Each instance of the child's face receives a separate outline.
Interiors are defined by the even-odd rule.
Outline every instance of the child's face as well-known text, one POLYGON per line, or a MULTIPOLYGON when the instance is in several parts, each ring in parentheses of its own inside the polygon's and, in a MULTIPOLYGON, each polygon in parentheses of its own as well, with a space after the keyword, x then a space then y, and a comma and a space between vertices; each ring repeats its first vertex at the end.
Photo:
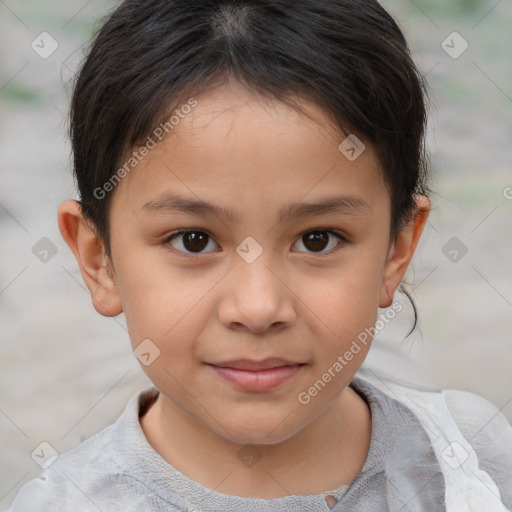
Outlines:
MULTIPOLYGON (((360 351, 335 372, 332 366, 346 353, 361 332, 375 324, 378 306, 388 306, 410 259, 410 238, 406 249, 390 244, 390 200, 374 152, 370 146, 353 162, 337 149, 343 138, 328 129, 322 111, 307 103, 309 111, 324 119, 323 127, 276 101, 272 106, 258 102, 240 87, 232 86, 197 97, 198 104, 161 143, 116 186, 111 205, 111 244, 115 286, 108 289, 112 300, 102 305, 102 314, 117 314, 124 309, 133 349, 148 338, 161 352, 151 364, 141 366, 161 393, 166 408, 184 412, 214 433, 241 444, 275 443, 290 437, 324 413, 350 381, 364 359, 370 345, 358 342, 360 351), (277 371, 255 374, 233 370, 220 370, 214 365, 228 367, 235 360, 261 361, 273 358, 286 360, 275 365, 301 364, 283 372, 285 379, 272 381, 277 371), (322 202, 333 197, 352 197, 353 206, 318 214, 279 216, 288 206, 322 202), (194 213, 168 208, 151 208, 146 205, 167 200, 171 195, 211 204, 233 213, 237 220, 210 213, 206 208, 196 208, 194 213), (316 394, 307 392, 331 368, 331 377, 316 394), (181 229, 196 231, 196 239, 181 235, 166 243, 171 233, 181 229), (328 228, 343 233, 347 241, 325 232, 328 228), (303 235, 315 229, 321 232, 309 241, 303 235), (119 311, 113 306, 116 293, 120 302, 119 311), (226 378, 233 374, 242 385, 226 378)), ((154 358, 155 348, 149 343, 145 359, 154 358)))

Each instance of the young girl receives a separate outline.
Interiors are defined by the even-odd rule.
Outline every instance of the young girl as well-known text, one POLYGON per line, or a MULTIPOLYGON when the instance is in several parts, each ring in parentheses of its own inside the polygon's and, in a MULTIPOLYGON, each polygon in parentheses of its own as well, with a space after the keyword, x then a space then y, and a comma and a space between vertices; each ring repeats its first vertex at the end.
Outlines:
POLYGON ((413 63, 401 30, 376 0, 143 0, 125 0, 102 26, 78 75, 71 107, 71 135, 80 201, 65 200, 57 212, 60 230, 76 258, 96 310, 107 317, 125 313, 133 352, 154 385, 133 397, 117 421, 77 447, 49 461, 41 476, 22 486, 10 511, 361 511, 504 511, 512 509, 512 429, 498 409, 481 397, 461 391, 420 390, 358 372, 370 348, 380 307, 396 316, 402 309, 393 301, 419 240, 430 210, 424 147, 426 100, 424 82, 413 63))

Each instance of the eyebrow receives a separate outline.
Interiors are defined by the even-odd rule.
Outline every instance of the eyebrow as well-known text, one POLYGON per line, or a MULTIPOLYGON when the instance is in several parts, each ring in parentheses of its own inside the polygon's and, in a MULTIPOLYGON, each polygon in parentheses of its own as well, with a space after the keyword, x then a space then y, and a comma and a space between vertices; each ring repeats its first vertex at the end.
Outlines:
MULTIPOLYGON (((294 218, 301 218, 311 216, 316 216, 328 213, 358 213, 362 211, 371 209, 369 204, 360 197, 349 195, 342 195, 328 197, 318 202, 310 203, 295 203, 287 205, 280 209, 279 214, 279 222, 287 217, 294 218)), ((198 216, 213 215, 225 219, 230 222, 234 223, 239 221, 239 216, 234 210, 216 205, 200 200, 192 199, 177 195, 171 195, 158 200, 147 202, 141 209, 151 213, 181 213, 190 214, 198 216)))

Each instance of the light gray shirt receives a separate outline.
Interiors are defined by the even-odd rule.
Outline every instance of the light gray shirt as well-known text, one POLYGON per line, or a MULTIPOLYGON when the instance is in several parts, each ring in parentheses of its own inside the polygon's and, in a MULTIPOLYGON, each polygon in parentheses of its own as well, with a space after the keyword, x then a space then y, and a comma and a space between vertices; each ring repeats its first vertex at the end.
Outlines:
MULTIPOLYGON (((203 486, 189 478, 163 459, 149 444, 140 425, 139 419, 159 394, 155 387, 151 387, 132 397, 119 419, 76 447, 62 454, 38 477, 26 483, 19 491, 8 512, 79 512, 83 511, 198 512, 393 512, 397 511, 432 512, 446 511, 445 490, 448 481, 443 474, 440 460, 422 423, 414 412, 401 401, 361 377, 355 377, 349 385, 369 403, 372 417, 372 432, 368 456, 360 473, 351 483, 317 495, 294 495, 271 499, 245 498, 218 493, 203 486)), ((479 425, 469 419, 472 415, 457 409, 456 399, 451 410, 461 431, 478 455, 479 467, 488 473, 498 486, 504 508, 512 509, 512 428, 506 423, 504 439, 492 439, 487 435, 478 435, 479 425)), ((473 396, 479 404, 485 399, 463 392, 465 397, 473 396)))

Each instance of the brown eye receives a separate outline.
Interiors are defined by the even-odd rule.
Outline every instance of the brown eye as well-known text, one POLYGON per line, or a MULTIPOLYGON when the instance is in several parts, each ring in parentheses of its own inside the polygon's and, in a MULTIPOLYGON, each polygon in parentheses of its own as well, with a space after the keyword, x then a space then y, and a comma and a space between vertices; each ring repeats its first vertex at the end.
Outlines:
POLYGON ((165 243, 170 243, 177 251, 185 253, 202 253, 206 247, 208 247, 210 241, 212 242, 210 235, 203 231, 195 230, 182 230, 173 234, 167 239, 165 243))
POLYGON ((345 241, 344 237, 340 234, 331 230, 315 230, 304 233, 299 240, 309 252, 315 252, 317 253, 328 252, 341 243, 336 244, 331 241, 333 236, 337 238, 342 242, 345 241))
POLYGON ((302 236, 305 247, 312 251, 322 251, 326 246, 328 242, 328 237, 325 232, 311 232, 302 236))

